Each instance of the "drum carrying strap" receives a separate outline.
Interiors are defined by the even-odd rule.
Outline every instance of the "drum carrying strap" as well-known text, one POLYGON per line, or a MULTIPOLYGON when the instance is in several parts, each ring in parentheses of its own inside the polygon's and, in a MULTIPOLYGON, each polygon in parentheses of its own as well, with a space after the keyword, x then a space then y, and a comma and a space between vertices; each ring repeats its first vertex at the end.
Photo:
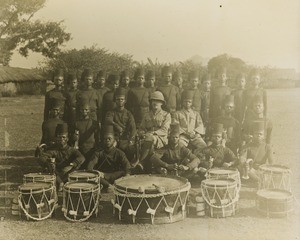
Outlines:
MULTIPOLYGON (((54 199, 48 199, 47 195, 45 193, 45 189, 40 190, 36 191, 30 190, 30 196, 27 203, 25 201, 22 196, 22 194, 19 194, 18 199, 18 203, 21 209, 24 213, 26 215, 27 219, 30 219, 38 221, 44 220, 52 216, 53 213, 57 205, 56 189, 54 185, 51 190, 54 195, 54 199), (33 196, 33 192, 34 194, 38 193, 42 193, 42 195, 41 199, 46 199, 47 202, 50 207, 52 203, 53 204, 51 209, 48 215, 41 217, 42 211, 41 213, 41 208, 43 207, 45 203, 43 202, 38 203, 33 196), (35 216, 30 215, 29 211, 30 205, 29 207, 29 203, 31 199, 33 200, 37 208, 38 213, 38 217, 33 217, 35 216)), ((51 197, 53 196, 51 193, 51 197)))

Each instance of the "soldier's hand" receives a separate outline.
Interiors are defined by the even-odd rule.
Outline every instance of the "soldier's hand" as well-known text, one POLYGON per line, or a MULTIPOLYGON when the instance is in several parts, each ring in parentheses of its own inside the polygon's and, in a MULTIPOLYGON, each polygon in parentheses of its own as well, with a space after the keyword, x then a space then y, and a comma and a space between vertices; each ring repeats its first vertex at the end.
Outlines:
POLYGON ((206 173, 207 171, 207 169, 202 167, 201 167, 197 170, 202 173, 206 173))
POLYGON ((178 168, 177 164, 167 164, 166 169, 169 171, 173 171, 177 170, 177 166, 178 168))
POLYGON ((64 175, 70 172, 73 168, 73 166, 69 166, 71 165, 64 167, 62 170, 62 174, 64 175))
POLYGON ((229 168, 229 166, 230 168, 232 164, 230 163, 225 162, 224 164, 223 162, 223 167, 229 168))
POLYGON ((179 168, 178 166, 179 170, 181 170, 185 171, 189 170, 189 167, 188 166, 180 165, 179 164, 179 168))

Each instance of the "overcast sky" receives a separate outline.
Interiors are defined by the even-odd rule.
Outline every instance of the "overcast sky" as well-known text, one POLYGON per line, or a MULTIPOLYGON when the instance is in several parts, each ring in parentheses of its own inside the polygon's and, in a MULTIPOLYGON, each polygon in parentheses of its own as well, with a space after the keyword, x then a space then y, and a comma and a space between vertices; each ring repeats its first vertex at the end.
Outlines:
MULTIPOLYGON (((63 20, 67 31, 72 33, 72 40, 66 44, 66 48, 81 48, 85 46, 89 47, 94 44, 112 51, 131 54, 135 60, 157 59, 161 62, 183 61, 195 55, 199 55, 205 58, 210 58, 220 54, 227 53, 232 56, 241 58, 249 64, 274 66, 286 68, 295 68, 300 72, 300 0, 229 0, 225 1, 217 0, 48 0, 45 7, 36 14, 36 18, 47 20, 63 20)), ((35 67, 41 58, 35 53, 26 59, 15 54, 11 66, 28 67, 35 67)))

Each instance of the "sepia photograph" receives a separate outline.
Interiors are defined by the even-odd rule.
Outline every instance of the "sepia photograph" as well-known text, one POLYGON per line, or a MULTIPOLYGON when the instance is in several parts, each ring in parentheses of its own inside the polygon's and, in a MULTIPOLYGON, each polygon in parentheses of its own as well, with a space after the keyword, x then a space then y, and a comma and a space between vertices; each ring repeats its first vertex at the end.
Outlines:
POLYGON ((72 239, 177 240, 300 240, 300 133, 298 123, 300 116, 300 0, 292 0, 104 0, 0 0, 0 240, 72 239))

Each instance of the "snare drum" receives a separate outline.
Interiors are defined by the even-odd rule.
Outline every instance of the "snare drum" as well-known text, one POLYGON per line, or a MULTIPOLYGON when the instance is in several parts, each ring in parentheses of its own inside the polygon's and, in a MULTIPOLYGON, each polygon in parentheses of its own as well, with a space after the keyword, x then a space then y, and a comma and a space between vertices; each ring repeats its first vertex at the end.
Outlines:
POLYGON ((19 193, 18 200, 21 212, 25 214, 28 221, 29 219, 36 220, 43 220, 49 218, 52 214, 55 208, 57 202, 55 188, 51 183, 33 182, 28 182, 30 183, 25 183, 19 186, 19 193))
POLYGON ((170 223, 182 220, 186 217, 186 204, 190 187, 190 184, 187 179, 175 176, 149 175, 133 175, 120 178, 115 181, 114 188, 115 199, 112 199, 113 209, 118 211, 119 220, 126 220, 133 223, 138 222, 146 222, 154 224, 165 223, 170 223))
POLYGON ((99 183, 100 179, 100 172, 95 170, 77 170, 70 173, 69 173, 68 177, 68 181, 71 182, 79 181, 82 182, 92 182, 99 183))
POLYGON ((259 212, 265 216, 270 217, 284 217, 286 216, 293 211, 293 196, 291 192, 285 190, 275 189, 262 189, 257 192, 256 206, 259 212))
POLYGON ((63 192, 63 203, 62 210, 66 219, 72 221, 77 221, 81 222, 86 220, 90 218, 93 214, 97 215, 98 211, 98 207, 100 195, 100 188, 99 184, 95 183, 83 182, 69 182, 64 185, 63 192))
POLYGON ((56 180, 56 176, 54 175, 43 173, 28 173, 23 176, 23 181, 24 183, 35 182, 43 182, 50 183, 54 186, 55 186, 56 180))
POLYGON ((232 179, 236 180, 238 189, 240 189, 241 185, 240 174, 238 170, 236 169, 217 168, 212 168, 207 171, 207 175, 206 178, 209 179, 232 179))
POLYGON ((201 182, 202 197, 203 197, 207 205, 207 214, 211 217, 219 218, 220 217, 227 217, 235 215, 236 211, 239 194, 237 183, 234 179, 206 179, 201 182))
POLYGON ((266 164, 259 166, 259 178, 260 176, 259 184, 259 188, 262 189, 281 189, 289 191, 291 191, 291 171, 288 167, 280 165, 271 165, 266 164))

